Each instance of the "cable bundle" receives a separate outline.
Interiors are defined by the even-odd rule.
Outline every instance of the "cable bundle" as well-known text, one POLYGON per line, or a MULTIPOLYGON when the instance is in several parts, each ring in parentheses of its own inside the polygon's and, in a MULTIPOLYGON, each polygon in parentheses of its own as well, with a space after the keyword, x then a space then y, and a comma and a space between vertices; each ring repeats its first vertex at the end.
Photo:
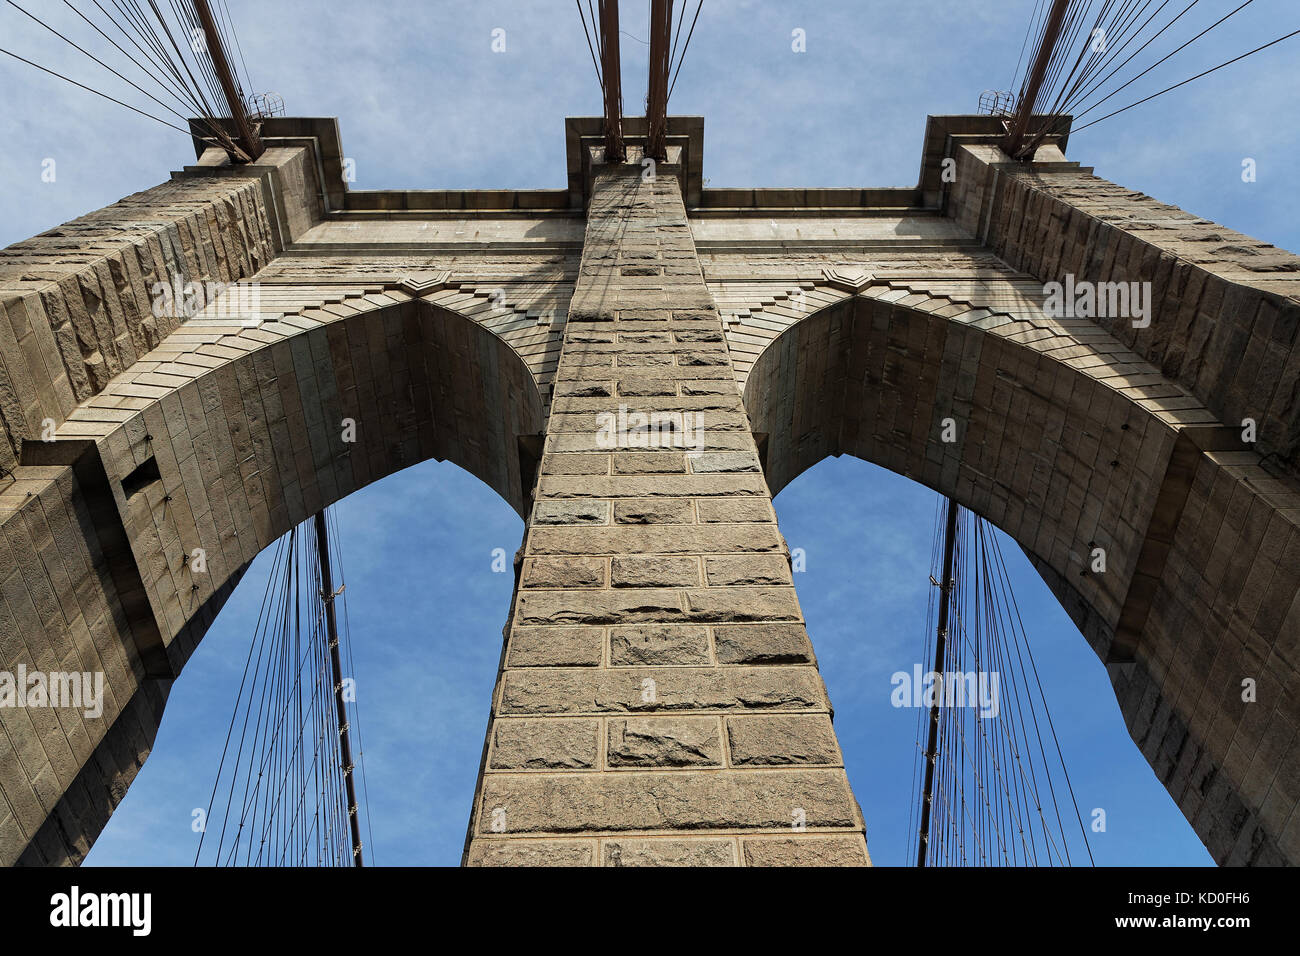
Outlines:
MULTIPOLYGON (((1245 0, 1152 63, 1144 62, 1160 48, 1152 45, 1181 21, 1185 28, 1194 26, 1195 16, 1187 16, 1202 0, 1172 5, 1170 0, 1067 0, 1058 25, 1056 5, 1037 0, 1016 69, 1016 118, 1020 119, 1046 113, 1057 118, 1020 138, 1009 137, 1005 147, 1014 158, 1028 157, 1047 137, 1065 132, 1070 123, 1093 113, 1121 92, 1199 40, 1255 1, 1245 0), (1046 68, 1040 77, 1033 68, 1041 56, 1046 57, 1046 68), (1024 54, 1030 37, 1035 37, 1034 54, 1026 61, 1024 54), (1021 75, 1021 64, 1030 64, 1021 75)), ((1299 34, 1298 29, 1075 128, 1076 133, 1299 34)))
POLYGON ((937 521, 933 561, 935 585, 921 660, 937 662, 933 673, 942 674, 931 706, 918 707, 917 746, 913 786, 918 795, 910 820, 919 866, 1071 865, 1085 856, 1092 862, 1088 840, 999 545, 992 526, 977 515, 941 500, 954 514, 945 521, 937 521), (952 532, 948 563, 941 558, 948 536, 952 532), (1079 830, 1067 823, 1071 808, 1079 830))
MULTIPOLYGON (((354 862, 346 778, 354 769, 343 764, 340 734, 349 729, 357 736, 363 793, 366 789, 358 710, 352 693, 342 695, 349 705, 346 723, 340 728, 336 708, 338 688, 334 679, 324 602, 343 598, 342 569, 338 591, 324 593, 315 527, 309 521, 293 529, 278 541, 262 604, 196 852, 195 864, 271 866, 353 866, 354 862)), ((354 673, 345 598, 341 604, 340 650, 345 652, 348 673, 354 673)), ((337 529, 327 531, 331 553, 338 557, 337 529)))
MULTIPOLYGON (((89 6, 62 0, 64 6, 126 59, 121 68, 138 70, 145 87, 13 0, 5 2, 131 87, 152 102, 185 123, 194 118, 216 144, 237 156, 243 153, 219 121, 229 111, 194 0, 90 0, 95 10, 88 14, 89 6)), ((219 0, 219 11, 213 19, 223 52, 233 45, 239 54, 239 65, 232 71, 241 101, 248 104, 251 82, 226 1, 219 0)), ((189 129, 118 99, 91 84, 82 83, 1 47, 0 52, 189 136, 189 129)))

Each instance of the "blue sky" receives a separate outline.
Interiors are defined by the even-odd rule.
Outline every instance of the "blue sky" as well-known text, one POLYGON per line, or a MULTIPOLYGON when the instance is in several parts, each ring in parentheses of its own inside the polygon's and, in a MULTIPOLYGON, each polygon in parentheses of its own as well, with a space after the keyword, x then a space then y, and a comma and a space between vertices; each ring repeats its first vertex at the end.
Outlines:
MULTIPOLYGON (((565 1, 359 4, 229 0, 255 87, 283 94, 290 114, 338 116, 359 187, 561 187, 564 183, 563 117, 599 113, 599 93, 575 8, 565 1), (491 30, 506 30, 506 52, 491 52, 491 30)), ((1034 0, 776 3, 706 0, 670 109, 706 117, 705 175, 711 186, 895 186, 915 183, 926 114, 974 111, 980 90, 1009 87, 1034 0), (807 53, 789 48, 795 27, 807 32, 807 53)), ((516 550, 523 524, 491 490, 452 465, 426 462, 365 489, 336 507, 345 562, 378 864, 453 864, 459 862, 511 588, 511 575, 491 572, 492 549, 516 550)), ((935 496, 929 490, 856 459, 826 460, 796 481, 775 500, 783 533, 808 559, 795 581, 836 713, 836 725, 877 863, 905 864, 915 712, 889 707, 889 674, 911 664, 925 620, 935 496)), ((1300 249, 1300 196, 1294 188, 1300 85, 1291 81, 1300 65, 1299 38, 1076 135, 1068 153, 1100 174, 1285 248, 1300 249), (1241 182, 1242 159, 1256 160, 1257 182, 1241 182)), ((161 181, 194 158, 186 137, 1 57, 0 86, 9 94, 0 118, 0 245, 15 241, 161 181), (58 163, 55 183, 40 179, 47 157, 58 163)), ((1101 665, 1013 544, 1004 544, 1081 807, 1107 809, 1108 831, 1093 838, 1098 863, 1205 865, 1209 856, 1128 737, 1101 665)), ((90 856, 89 862, 187 864, 194 856, 191 810, 206 803, 269 562, 262 555, 175 686, 153 755, 90 856)), ((1128 103, 1296 28, 1295 0, 1258 0, 1226 25, 1115 98, 1128 103)), ((126 87, 7 8, 0 9, 0 44, 119 96, 126 87)), ((622 4, 626 112, 639 112, 646 74, 646 3, 622 4)), ((79 39, 89 33, 60 2, 31 0, 29 7, 79 39)), ((1178 41, 1238 5, 1215 0, 1178 41)))

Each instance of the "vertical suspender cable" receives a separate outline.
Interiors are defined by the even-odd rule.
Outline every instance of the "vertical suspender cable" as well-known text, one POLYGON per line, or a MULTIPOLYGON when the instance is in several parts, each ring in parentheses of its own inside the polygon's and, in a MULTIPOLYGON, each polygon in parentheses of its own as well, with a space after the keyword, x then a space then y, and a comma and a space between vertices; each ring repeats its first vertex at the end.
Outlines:
POLYGON ((363 860, 349 734, 344 695, 341 662, 334 604, 335 594, 333 590, 328 541, 324 512, 316 513, 314 521, 322 590, 321 596, 324 601, 338 731, 338 738, 342 770, 348 802, 347 813, 351 833, 354 866, 363 867, 363 860))
MULTIPOLYGON (((944 669, 944 662, 953 580, 957 514, 959 506, 954 500, 948 499, 945 525, 944 562, 933 673, 942 676, 944 669)), ((926 765, 921 818, 917 865, 921 867, 926 866, 935 768, 937 753, 937 738, 942 697, 936 684, 935 701, 931 709, 927 745, 925 753, 926 765)))

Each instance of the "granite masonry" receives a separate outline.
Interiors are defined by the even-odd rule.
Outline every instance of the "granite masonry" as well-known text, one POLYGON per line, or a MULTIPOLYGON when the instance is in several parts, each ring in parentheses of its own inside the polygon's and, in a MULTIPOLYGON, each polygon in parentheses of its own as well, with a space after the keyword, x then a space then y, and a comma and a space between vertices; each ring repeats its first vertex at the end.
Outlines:
POLYGON ((640 163, 637 121, 629 121, 627 162, 604 163, 598 119, 567 120, 567 189, 349 191, 333 119, 271 119, 258 163, 237 167, 213 149, 163 184, 0 252, 0 668, 104 672, 103 715, 62 708, 0 708, 0 864, 78 864, 148 755, 172 684, 253 558, 292 527, 362 486, 429 458, 456 462, 496 490, 527 521, 464 854, 466 865, 868 865, 867 827, 847 776, 771 496, 826 455, 852 454, 917 480, 988 518, 1021 545, 1106 666, 1131 735, 1218 862, 1237 866, 1300 863, 1300 273, 1299 258, 1100 179, 1065 156, 1066 137, 1045 144, 1029 164, 1006 161, 991 117, 930 117, 914 189, 704 189, 702 119, 671 117, 668 163, 640 163), (1148 284, 1150 321, 1055 314, 1046 286, 1063 281, 1148 284), (156 309, 159 285, 247 282, 184 316, 156 309), (1100 546, 1107 571, 1089 570, 1100 546))

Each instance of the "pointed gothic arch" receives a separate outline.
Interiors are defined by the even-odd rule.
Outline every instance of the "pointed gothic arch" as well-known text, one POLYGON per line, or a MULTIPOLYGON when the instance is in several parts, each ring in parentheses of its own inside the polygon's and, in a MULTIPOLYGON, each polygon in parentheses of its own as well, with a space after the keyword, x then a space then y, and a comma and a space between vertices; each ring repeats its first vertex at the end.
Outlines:
MULTIPOLYGON (((1259 618, 1260 600, 1244 587, 1250 567, 1225 568, 1227 542, 1201 528, 1200 514, 1220 508, 1238 513, 1247 525, 1284 541, 1297 521, 1280 484, 1260 467, 1260 457, 1193 400, 1165 403, 1170 413, 1117 387, 1108 369, 1122 363, 1131 374, 1164 378, 1152 367, 1132 368, 1134 356, 1095 337, 1088 347, 1107 362, 1069 363, 1050 334, 1025 335, 1027 322, 990 319, 986 309, 953 309, 946 300, 876 287, 811 313, 782 332, 756 359, 743 393, 773 494, 827 455, 851 454, 920 482, 990 520, 1019 544, 1106 666, 1130 734, 1216 859, 1256 863, 1282 863, 1281 834, 1296 802, 1281 778, 1262 788, 1242 754, 1267 754, 1286 725, 1300 716, 1286 659, 1261 641, 1238 648, 1242 637, 1283 623, 1259 618), (1205 594, 1214 613, 1209 619, 1194 614, 1182 591, 1205 594), (1243 700, 1242 680, 1253 679, 1267 707, 1243 700), (1091 571, 1093 548, 1106 549, 1106 573, 1091 571), (955 441, 943 441, 944 425, 955 426, 955 441)), ((1284 573, 1276 585, 1296 587, 1284 573)))
MULTIPOLYGON (((396 293, 306 328, 272 322, 241 337, 248 346, 163 390, 126 415, 114 416, 95 438, 85 437, 98 412, 73 413, 51 443, 26 442, 20 479, 43 487, 0 521, 11 542, 35 529, 45 527, 68 572, 56 585, 77 593, 80 613, 70 622, 66 606, 27 638, 46 641, 49 649, 30 648, 33 659, 65 662, 68 669, 105 671, 105 710, 98 722, 70 712, 31 711, 31 740, 45 750, 17 755, 29 780, 39 778, 46 763, 52 808, 22 798, 10 777, 3 781, 14 813, 1 827, 4 863, 75 863, 82 859, 148 755, 172 683, 256 555, 295 525, 365 485, 430 458, 453 461, 494 489, 520 514, 526 514, 537 445, 526 440, 543 430, 543 402, 532 370, 508 343, 478 322, 430 302, 396 293), (205 571, 194 571, 194 549, 202 549, 205 571), (83 542, 84 554, 67 553, 83 542)), ((107 384, 98 406, 139 386, 139 370, 107 384)), ((171 338, 184 344, 189 328, 182 326, 171 338)))

